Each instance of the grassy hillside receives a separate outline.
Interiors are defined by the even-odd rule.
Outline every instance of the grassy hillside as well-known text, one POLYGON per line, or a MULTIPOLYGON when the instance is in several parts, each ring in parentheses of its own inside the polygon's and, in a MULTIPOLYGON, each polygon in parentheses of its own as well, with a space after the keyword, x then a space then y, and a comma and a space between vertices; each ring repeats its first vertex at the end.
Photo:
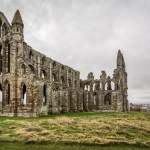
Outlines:
POLYGON ((30 145, 30 148, 37 149, 41 147, 41 149, 46 149, 46 145, 49 149, 49 144, 51 147, 51 149, 59 149, 59 144, 62 149, 71 149, 71 145, 75 145, 75 148, 80 149, 98 149, 100 145, 102 149, 116 149, 120 149, 123 147, 129 150, 131 149, 138 148, 149 149, 150 145, 150 113, 139 112, 121 113, 100 113, 95 112, 91 113, 73 113, 62 115, 53 115, 44 117, 30 118, 14 118, 0 117, 0 147, 8 150, 10 145, 12 149, 17 149, 17 146, 22 145, 22 149, 25 148, 29 149, 27 145, 30 145))

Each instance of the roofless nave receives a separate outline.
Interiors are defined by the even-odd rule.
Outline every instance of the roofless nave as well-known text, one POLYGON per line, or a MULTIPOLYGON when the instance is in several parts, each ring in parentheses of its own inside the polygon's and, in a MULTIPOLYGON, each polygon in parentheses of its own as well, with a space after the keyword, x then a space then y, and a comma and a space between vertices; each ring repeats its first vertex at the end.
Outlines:
POLYGON ((47 57, 39 52, 35 50, 24 41, 24 26, 19 10, 17 10, 14 16, 11 25, 8 21, 4 14, 0 11, 0 115, 9 116, 37 116, 41 114, 56 114, 68 112, 87 111, 128 111, 127 89, 127 73, 125 69, 125 64, 123 56, 121 52, 122 51, 118 51, 117 62, 117 67, 118 68, 114 69, 113 79, 106 75, 104 70, 100 76, 100 79, 94 79, 93 72, 89 73, 86 80, 80 79, 80 72, 77 71, 52 59, 47 57))

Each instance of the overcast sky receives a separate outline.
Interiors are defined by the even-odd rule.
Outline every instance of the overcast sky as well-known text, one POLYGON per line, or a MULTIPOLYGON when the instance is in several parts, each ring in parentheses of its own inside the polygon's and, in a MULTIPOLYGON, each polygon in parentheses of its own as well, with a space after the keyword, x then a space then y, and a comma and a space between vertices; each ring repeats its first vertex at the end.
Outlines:
POLYGON ((127 70, 128 74, 129 102, 138 103, 150 103, 150 0, 0 0, 0 9, 6 16, 9 22, 11 22, 14 14, 17 9, 19 9, 24 23, 24 36, 25 40, 32 48, 37 50, 56 60, 77 70, 80 71, 82 79, 86 79, 88 73, 93 71, 95 78, 99 78, 102 70, 105 70, 107 74, 112 77, 113 71, 116 67, 116 63, 117 51, 120 49, 124 55, 127 70))

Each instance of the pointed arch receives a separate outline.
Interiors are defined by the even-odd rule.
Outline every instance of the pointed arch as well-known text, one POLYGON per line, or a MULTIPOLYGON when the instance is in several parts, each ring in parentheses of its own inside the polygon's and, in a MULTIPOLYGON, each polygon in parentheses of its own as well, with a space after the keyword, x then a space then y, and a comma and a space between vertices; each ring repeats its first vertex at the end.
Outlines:
POLYGON ((2 35, 5 36, 8 34, 8 29, 6 24, 5 22, 2 26, 2 35))
POLYGON ((47 74, 45 70, 42 70, 41 73, 41 77, 43 78, 47 77, 47 74))
POLYGON ((65 80, 64 76, 61 76, 61 84, 65 84, 65 80))
POLYGON ((21 69, 21 73, 22 75, 26 74, 26 68, 24 64, 22 64, 21 69))
POLYGON ((70 77, 68 80, 68 87, 71 87, 72 85, 70 77))
POLYGON ((44 83, 43 90, 43 106, 46 106, 47 104, 47 97, 46 90, 47 92, 46 86, 44 83))
POLYGON ((3 94, 2 89, 2 85, 0 83, 0 102, 2 102, 2 96, 3 94))
POLYGON ((30 73, 33 73, 34 75, 35 71, 35 70, 33 66, 32 65, 28 65, 30 69, 30 73))
POLYGON ((10 73, 10 44, 8 44, 8 62, 7 60, 8 73, 10 73))
POLYGON ((33 59, 33 55, 32 50, 30 50, 29 55, 29 59, 32 60, 33 59))
POLYGON ((54 61, 52 65, 52 68, 55 69, 56 67, 56 62, 54 61))
POLYGON ((22 102, 23 106, 26 106, 27 104, 27 95, 26 92, 27 94, 26 85, 24 84, 22 84, 22 102))
POLYGON ((111 105, 111 93, 107 93, 109 94, 105 95, 104 100, 104 104, 107 105, 111 105))
POLYGON ((44 57, 43 55, 42 61, 42 65, 45 65, 46 61, 45 55, 44 57))

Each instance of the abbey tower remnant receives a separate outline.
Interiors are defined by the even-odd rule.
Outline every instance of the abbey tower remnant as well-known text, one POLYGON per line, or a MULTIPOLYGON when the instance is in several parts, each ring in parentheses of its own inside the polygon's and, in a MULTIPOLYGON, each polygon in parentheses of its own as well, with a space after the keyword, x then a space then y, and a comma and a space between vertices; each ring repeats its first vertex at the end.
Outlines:
POLYGON ((80 80, 80 72, 75 70, 68 66, 60 63, 35 50, 24 41, 24 24, 18 9, 15 14, 11 24, 8 21, 4 14, 0 11, 0 115, 7 116, 37 116, 41 114, 56 114, 68 112, 91 111, 113 111, 117 112, 128 111, 127 88, 127 74, 124 61, 123 54, 118 50, 117 65, 112 78, 107 75, 105 71, 102 71, 99 79, 94 79, 93 72, 89 73, 86 80, 80 80))

